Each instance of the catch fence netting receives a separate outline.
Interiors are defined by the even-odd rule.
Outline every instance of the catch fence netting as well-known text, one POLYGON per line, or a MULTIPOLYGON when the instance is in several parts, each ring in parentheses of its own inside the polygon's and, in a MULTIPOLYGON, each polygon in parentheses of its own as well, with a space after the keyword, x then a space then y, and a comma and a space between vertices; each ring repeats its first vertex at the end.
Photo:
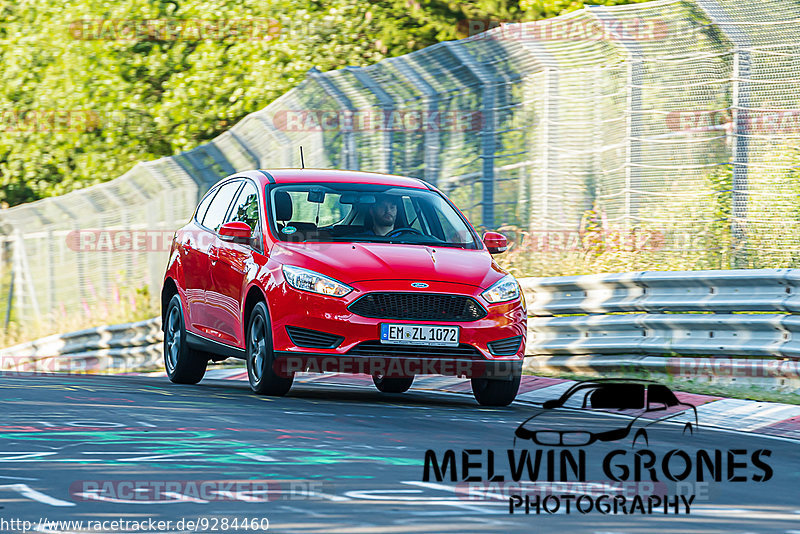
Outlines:
MULTIPOLYGON (((477 227, 504 230, 514 241, 511 265, 523 274, 573 274, 606 270, 797 267, 800 244, 800 5, 797 1, 663 0, 627 6, 586 8, 561 17, 530 23, 507 23, 460 41, 448 42, 362 68, 351 67, 324 73, 312 70, 298 86, 209 143, 173 157, 140 164, 113 181, 0 212, 2 298, 7 300, 13 279, 13 317, 19 321, 83 314, 103 314, 138 295, 153 299, 159 292, 172 231, 186 222, 199 198, 216 180, 235 171, 256 168, 299 167, 302 144, 307 167, 357 169, 420 177, 442 188, 477 227)), ((487 21, 470 21, 472 28, 485 29, 487 21)))

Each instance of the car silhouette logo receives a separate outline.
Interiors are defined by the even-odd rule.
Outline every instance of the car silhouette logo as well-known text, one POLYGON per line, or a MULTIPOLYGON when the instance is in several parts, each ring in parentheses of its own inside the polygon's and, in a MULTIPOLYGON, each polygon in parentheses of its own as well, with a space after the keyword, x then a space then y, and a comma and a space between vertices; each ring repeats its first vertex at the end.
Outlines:
POLYGON ((688 422, 674 430, 681 431, 684 436, 692 436, 698 427, 697 411, 694 405, 680 401, 668 387, 648 380, 626 379, 596 379, 577 382, 564 392, 559 398, 546 401, 538 412, 521 423, 515 431, 515 440, 530 441, 537 445, 547 447, 584 447, 596 442, 613 442, 632 438, 632 447, 642 442, 649 446, 648 433, 653 431, 655 424, 677 419, 681 414, 688 415, 688 422), (631 419, 586 418, 592 411, 596 414, 612 412, 625 413, 631 419), (570 413, 554 414, 553 409, 568 408, 570 413), (562 419, 566 426, 561 428, 558 419, 562 419))
POLYGON ((415 282, 410 284, 412 285, 410 286, 417 288, 426 288, 430 286, 427 283, 415 282))

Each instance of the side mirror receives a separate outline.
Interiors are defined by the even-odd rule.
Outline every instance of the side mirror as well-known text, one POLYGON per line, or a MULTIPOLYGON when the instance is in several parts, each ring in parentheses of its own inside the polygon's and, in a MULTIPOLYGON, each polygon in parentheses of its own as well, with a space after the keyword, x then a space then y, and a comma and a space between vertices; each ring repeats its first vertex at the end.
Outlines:
POLYGON ((508 244, 507 238, 502 234, 495 232, 486 232, 483 237, 483 241, 488 250, 492 254, 498 254, 506 251, 508 244))
POLYGON ((237 221, 223 223, 218 232, 221 240, 245 244, 251 244, 251 229, 249 225, 243 222, 237 221))

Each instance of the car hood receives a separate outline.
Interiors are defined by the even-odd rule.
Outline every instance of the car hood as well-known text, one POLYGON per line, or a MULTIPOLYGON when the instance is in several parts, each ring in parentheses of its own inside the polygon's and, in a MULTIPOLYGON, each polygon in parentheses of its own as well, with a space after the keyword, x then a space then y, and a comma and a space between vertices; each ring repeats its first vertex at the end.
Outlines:
POLYGON ((310 269, 332 277, 345 283, 381 280, 399 280, 451 282, 487 288, 505 275, 486 250, 473 250, 415 245, 375 243, 292 243, 278 242, 271 249, 271 258, 281 263, 310 269))

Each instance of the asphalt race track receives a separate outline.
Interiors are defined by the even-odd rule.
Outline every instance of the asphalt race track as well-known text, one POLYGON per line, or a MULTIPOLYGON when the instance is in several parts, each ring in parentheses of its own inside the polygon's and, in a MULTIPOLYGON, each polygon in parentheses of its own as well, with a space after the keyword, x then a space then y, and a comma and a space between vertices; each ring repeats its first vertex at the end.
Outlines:
MULTIPOLYGON (((1 377, 0 504, 3 518, 63 520, 156 519, 269 519, 269 532, 295 533, 564 532, 800 532, 800 444, 795 441, 702 428, 692 437, 666 431, 647 447, 659 456, 677 448, 692 456, 697 449, 746 450, 740 457, 746 464, 752 450, 770 450, 768 462, 774 472, 769 481, 728 482, 727 467, 721 469, 723 481, 698 484, 690 514, 640 514, 564 513, 564 505, 555 514, 509 514, 508 496, 494 491, 480 501, 455 492, 455 482, 423 481, 425 451, 453 449, 460 460, 462 449, 495 450, 499 472, 507 472, 506 450, 514 449, 513 430, 536 409, 520 402, 503 409, 480 408, 470 396, 418 391, 389 396, 368 388, 297 384, 284 399, 253 396, 244 382, 207 380, 196 386, 177 386, 162 378, 127 376, 5 376, 1 377), (216 493, 192 493, 205 481, 216 481, 216 493)), ((633 454, 630 443, 602 443, 587 448, 587 480, 608 480, 600 471, 604 454, 619 448, 633 454)), ((738 470, 747 476, 758 471, 749 466, 738 470)))

